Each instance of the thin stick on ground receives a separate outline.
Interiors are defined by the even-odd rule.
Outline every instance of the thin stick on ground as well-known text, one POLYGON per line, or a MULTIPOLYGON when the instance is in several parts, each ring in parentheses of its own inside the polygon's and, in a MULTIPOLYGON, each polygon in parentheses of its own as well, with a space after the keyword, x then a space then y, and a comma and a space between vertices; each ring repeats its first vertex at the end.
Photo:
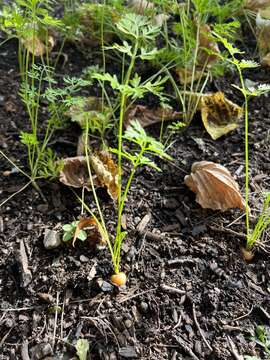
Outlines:
POLYGON ((204 342, 208 348, 212 353, 213 349, 205 337, 203 333, 202 329, 201 329, 197 319, 195 306, 193 303, 192 308, 193 316, 195 324, 204 342))

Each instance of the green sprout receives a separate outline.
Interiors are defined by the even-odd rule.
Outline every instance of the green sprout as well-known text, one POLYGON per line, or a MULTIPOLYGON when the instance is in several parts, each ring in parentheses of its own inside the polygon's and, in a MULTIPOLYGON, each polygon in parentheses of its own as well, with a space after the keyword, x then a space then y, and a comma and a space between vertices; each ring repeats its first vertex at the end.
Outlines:
MULTIPOLYGON (((69 224, 66 224, 62 226, 63 232, 64 230, 63 238, 62 238, 64 242, 67 242, 74 238, 74 237, 79 221, 74 221, 69 224)), ((87 238, 87 232, 81 229, 74 240, 79 239, 77 240, 85 241, 87 238)))

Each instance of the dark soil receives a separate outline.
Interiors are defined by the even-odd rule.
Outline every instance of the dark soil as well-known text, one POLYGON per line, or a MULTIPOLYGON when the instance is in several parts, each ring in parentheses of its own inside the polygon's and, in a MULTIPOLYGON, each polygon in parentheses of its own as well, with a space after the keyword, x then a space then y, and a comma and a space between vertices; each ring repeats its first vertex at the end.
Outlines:
MULTIPOLYGON (((120 291, 112 286, 108 279, 112 271, 108 249, 93 251, 86 246, 68 247, 46 250, 43 245, 44 231, 66 223, 80 216, 80 207, 73 193, 61 183, 40 181, 39 185, 48 203, 29 185, 0 208, 0 359, 71 359, 76 353, 74 345, 79 338, 86 338, 90 344, 90 359, 211 359, 215 360, 242 359, 240 355, 256 355, 267 360, 267 355, 251 338, 258 325, 270 326, 270 270, 267 249, 258 249, 253 262, 247 265, 240 252, 245 230, 245 219, 242 212, 234 210, 223 213, 203 210, 195 201, 195 197, 182 182, 194 161, 209 160, 223 164, 232 172, 244 191, 244 163, 243 124, 235 131, 216 141, 212 141, 201 125, 198 117, 187 131, 177 137, 169 151, 174 162, 160 162, 163 171, 158 173, 148 169, 139 172, 130 192, 125 212, 128 236, 123 246, 123 269, 128 275, 127 287, 120 291), (22 271, 18 255, 24 248, 28 262, 29 277, 22 279, 22 271), (136 229, 146 215, 149 221, 139 234, 136 229)), ((19 166, 26 170, 26 153, 19 140, 19 132, 27 128, 27 117, 18 95, 19 75, 17 66, 16 43, 10 42, 0 48, 0 148, 19 166)), ((250 128, 250 206, 252 215, 256 215, 261 206, 261 192, 270 188, 270 105, 268 95, 251 101, 250 128)), ((13 166, 1 157, 0 168, 0 199, 1 203, 27 183, 28 179, 15 172, 4 177, 13 166)), ((62 131, 55 146, 66 155, 75 155, 78 129, 62 131)), ((76 75, 88 64, 76 50, 67 48, 68 60, 64 72, 76 75)), ((116 217, 113 203, 101 192, 108 227, 113 229, 116 217)), ((224 90, 230 99, 241 103, 241 99, 232 93, 230 85, 233 79, 223 80, 212 83, 212 90, 224 90)), ((262 76, 262 71, 249 76, 254 81, 262 76)), ((269 79, 270 71, 264 71, 264 78, 269 79)), ((158 135, 158 127, 148 130, 158 135)))

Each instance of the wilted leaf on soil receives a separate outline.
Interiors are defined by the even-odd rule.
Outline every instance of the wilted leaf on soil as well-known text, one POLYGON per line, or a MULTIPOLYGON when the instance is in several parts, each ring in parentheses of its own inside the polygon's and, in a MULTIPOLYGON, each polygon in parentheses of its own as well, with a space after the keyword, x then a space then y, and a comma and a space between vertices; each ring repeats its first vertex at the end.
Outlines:
POLYGON ((219 58, 218 55, 220 52, 218 45, 213 38, 212 35, 210 26, 206 24, 204 24, 200 26, 199 35, 199 43, 198 60, 198 64, 201 66, 209 65, 214 62, 219 58))
POLYGON ((192 191, 196 193, 196 200, 203 208, 207 208, 224 211, 231 208, 239 208, 243 210, 245 209, 245 202, 239 190, 238 184, 234 180, 229 171, 224 166, 211 162, 203 161, 193 163, 190 175, 185 176, 184 182, 192 191))
MULTIPOLYGON (((88 190, 91 191, 91 186, 89 176, 86 159, 84 156, 79 156, 75 157, 69 158, 64 159, 64 166, 60 174, 59 180, 64 184, 71 187, 80 188, 84 187, 88 190)), ((97 185, 97 182, 95 177, 94 182, 94 184, 97 185)))
MULTIPOLYGON (((154 3, 146 0, 130 0, 130 5, 134 11, 135 12, 140 15, 145 15, 143 16, 154 14, 156 13, 155 8, 156 8, 154 3)), ((171 17, 167 14, 165 14, 161 13, 163 14, 158 14, 154 16, 153 17, 153 21, 157 26, 161 26, 171 17)))
POLYGON ((119 184, 118 181, 118 170, 117 166, 108 152, 103 151, 91 157, 90 161, 101 187, 106 187, 108 192, 112 199, 116 201, 118 197, 119 184))
POLYGON ((131 121, 135 119, 139 121, 139 122, 142 127, 146 127, 162 121, 174 120, 178 120, 182 118, 182 114, 181 112, 177 112, 170 108, 165 108, 159 107, 155 109, 151 109, 146 106, 142 105, 136 105, 132 107, 127 111, 124 124, 126 128, 129 126, 131 121))
MULTIPOLYGON (((22 40, 22 42, 25 48, 31 53, 38 57, 42 56, 46 54, 46 44, 36 35, 32 36, 29 36, 22 40)), ((48 51, 50 52, 54 46, 55 44, 54 38, 51 36, 49 36, 48 39, 48 51)))
POLYGON ((196 81, 206 76, 206 73, 201 73, 203 72, 199 70, 195 70, 194 75, 192 70, 187 68, 176 68, 175 71, 179 78, 180 83, 183 85, 192 83, 192 81, 196 81))
POLYGON ((256 12, 261 9, 266 9, 264 8, 270 7, 270 0, 246 0, 244 6, 245 9, 248 9, 252 11, 256 12))
POLYGON ((238 123, 241 118, 243 113, 242 108, 226 98, 223 92, 216 92, 218 93, 208 94, 202 95, 199 106, 201 113, 202 120, 206 130, 214 140, 215 140, 233 130, 238 127, 238 123))
POLYGON ((155 6, 154 3, 151 2, 146 0, 131 0, 130 3, 131 6, 136 12, 137 13, 141 15, 145 15, 148 9, 149 10, 154 10, 155 6))
POLYGON ((68 40, 75 42, 80 47, 86 52, 86 46, 100 46, 101 42, 108 44, 112 42, 115 37, 115 23, 120 19, 120 15, 114 7, 107 4, 89 3, 78 6, 75 11, 65 15, 63 19, 65 26, 72 29, 69 34, 68 40), (103 22, 103 26, 99 25, 103 22))
POLYGON ((90 246, 93 247, 99 245, 103 246, 106 245, 106 240, 103 238, 101 229, 100 229, 99 225, 93 217, 92 218, 88 218, 82 219, 78 222, 74 235, 73 240, 73 247, 74 245, 76 240, 81 230, 85 231, 87 235, 87 240, 90 246))
POLYGON ((257 13, 256 22, 256 35, 261 64, 265 66, 269 66, 270 48, 270 44, 269 40, 270 36, 270 11, 269 9, 267 10, 261 10, 257 13))
MULTIPOLYGON (((116 200, 118 195, 118 185, 117 166, 114 162, 110 154, 104 151, 89 156, 90 165, 93 171, 92 175, 93 179, 94 186, 99 187, 106 187, 109 194, 113 200, 116 200)), ((82 156, 78 156, 76 157, 64 159, 64 166, 60 174, 59 180, 66 185, 77 188, 85 187, 87 190, 91 191, 91 184, 89 176, 87 164, 86 157, 82 156)))
POLYGON ((76 97, 76 104, 72 105, 66 113, 66 115, 70 117, 72 121, 77 122, 83 130, 86 126, 87 122, 89 122, 90 126, 89 126, 91 131, 91 126, 92 124, 93 130, 101 126, 100 122, 109 122, 111 115, 111 111, 108 107, 104 106, 101 98, 91 96, 89 97, 76 97))

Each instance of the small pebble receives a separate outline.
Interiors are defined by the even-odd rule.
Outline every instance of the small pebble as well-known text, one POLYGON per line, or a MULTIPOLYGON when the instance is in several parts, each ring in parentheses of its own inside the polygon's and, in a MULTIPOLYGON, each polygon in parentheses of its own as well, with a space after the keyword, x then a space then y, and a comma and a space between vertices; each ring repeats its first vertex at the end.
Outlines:
POLYGON ((61 244, 61 240, 59 232, 58 232, 54 230, 46 229, 45 231, 43 243, 45 248, 49 250, 49 249, 53 249, 59 247, 61 244))
POLYGON ((147 312, 149 307, 147 303, 143 301, 140 303, 140 310, 144 313, 146 313, 147 312))
POLYGON ((81 255, 80 258, 79 258, 82 263, 84 263, 89 262, 89 258, 87 256, 83 255, 81 255))

